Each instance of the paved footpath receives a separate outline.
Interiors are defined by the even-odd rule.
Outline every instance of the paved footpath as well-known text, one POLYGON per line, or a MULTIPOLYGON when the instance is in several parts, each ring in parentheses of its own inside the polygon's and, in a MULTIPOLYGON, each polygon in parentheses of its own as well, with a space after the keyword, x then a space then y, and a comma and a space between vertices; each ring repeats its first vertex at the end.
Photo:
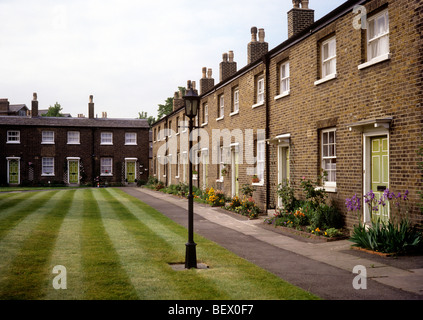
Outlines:
MULTIPOLYGON (((273 273, 285 280, 324 299, 333 300, 423 300, 423 256, 405 257, 382 257, 350 249, 352 243, 347 240, 328 242, 319 242, 287 236, 264 224, 262 219, 249 220, 220 208, 215 208, 202 204, 194 203, 194 232, 217 243, 241 257, 273 273), (353 282, 359 273, 353 273, 353 268, 358 265, 365 266, 367 274, 367 289, 354 290, 353 282)), ((187 200, 170 195, 143 188, 127 188, 120 188, 129 194, 138 198, 178 223, 187 227, 187 200)))

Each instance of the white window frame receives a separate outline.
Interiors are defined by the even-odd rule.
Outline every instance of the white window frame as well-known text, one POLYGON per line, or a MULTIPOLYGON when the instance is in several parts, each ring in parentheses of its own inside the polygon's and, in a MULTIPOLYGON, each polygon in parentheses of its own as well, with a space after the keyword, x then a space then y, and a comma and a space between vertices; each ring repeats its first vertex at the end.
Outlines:
POLYGON ((231 116, 238 114, 239 114, 239 88, 235 88, 233 94, 233 110, 230 115, 231 116))
POLYGON ((42 131, 42 139, 41 144, 54 144, 55 142, 55 136, 54 131, 42 131))
POLYGON ((109 157, 102 157, 100 160, 100 175, 103 176, 113 176, 113 158, 109 157), (106 163, 109 162, 111 163, 106 163))
POLYGON ((67 134, 67 144, 80 144, 80 132, 78 131, 68 131, 67 134), (72 135, 75 135, 73 138, 72 135))
POLYGON ((261 76, 257 78, 256 86, 257 94, 257 100, 256 104, 255 104, 251 107, 254 108, 264 105, 264 95, 265 91, 264 84, 264 78, 265 77, 261 76))
POLYGON ((337 77, 336 68, 337 70, 337 65, 336 42, 336 36, 334 36, 324 41, 323 41, 320 47, 321 53, 321 79, 315 81, 314 85, 318 85, 329 80, 335 79, 337 77), (331 56, 330 47, 335 48, 333 53, 331 56), (325 49, 327 46, 327 52, 328 56, 325 56, 325 49), (327 66, 330 66, 329 71, 327 71, 327 66))
POLYGON ((324 181, 323 185, 327 191, 334 192, 336 191, 336 157, 337 159, 336 152, 336 128, 330 128, 321 131, 321 168, 327 172, 328 172, 328 176, 327 177, 328 181, 324 181), (328 162, 332 165, 334 165, 334 168, 330 168, 329 171, 326 167, 326 162, 328 162), (330 135, 333 134, 333 142, 330 141, 330 135), (325 135, 327 135, 327 139, 325 144, 325 135), (332 153, 331 146, 333 146, 333 151, 332 153), (333 179, 332 174, 335 174, 333 179), (325 155, 325 150, 327 151, 325 155), (335 161, 333 164, 333 159, 335 161))
POLYGON ((126 132, 125 135, 125 145, 137 145, 137 133, 135 132, 126 132))
POLYGON ((224 148, 223 146, 219 146, 218 151, 218 159, 219 163, 218 168, 219 172, 218 176, 220 177, 215 181, 219 182, 223 182, 224 181, 224 177, 222 174, 222 170, 224 169, 225 165, 224 152, 224 148))
POLYGON ((224 118, 224 109, 225 101, 224 96, 222 93, 219 97, 219 101, 218 114, 218 118, 215 120, 218 121, 224 118))
POLYGON ((204 126, 208 124, 208 104, 206 104, 208 103, 204 104, 204 106, 203 121, 202 126, 204 126))
POLYGON ((20 144, 20 130, 8 130, 7 133, 7 144, 20 144))
POLYGON ((367 24, 367 60, 370 61, 377 58, 381 56, 389 53, 389 19, 388 10, 384 10, 384 11, 369 18, 367 24), (380 34, 376 34, 370 39, 371 35, 372 27, 370 26, 376 27, 376 21, 383 17, 385 21, 385 28, 380 34), (385 51, 380 52, 373 56, 373 51, 371 47, 373 43, 380 43, 383 38, 387 38, 387 48, 385 48, 385 51))
POLYGON ((101 132, 101 145, 113 145, 113 133, 111 132, 101 132))
POLYGON ((276 97, 276 99, 290 94, 290 64, 288 60, 280 65, 280 91, 279 96, 276 97))
POLYGON ((41 176, 54 176, 55 174, 54 157, 43 157, 42 160, 42 172, 41 176), (51 170, 48 170, 49 169, 51 170))
POLYGON ((177 178, 177 180, 180 176, 179 177, 180 173, 180 156, 181 156, 179 152, 178 151, 176 159, 176 163, 175 178, 177 178))
POLYGON ((261 139, 257 139, 257 159, 256 170, 256 174, 259 179, 259 182, 255 183, 252 184, 254 185, 263 185, 264 183, 264 179, 265 159, 265 149, 266 143, 265 145, 265 140, 261 139))

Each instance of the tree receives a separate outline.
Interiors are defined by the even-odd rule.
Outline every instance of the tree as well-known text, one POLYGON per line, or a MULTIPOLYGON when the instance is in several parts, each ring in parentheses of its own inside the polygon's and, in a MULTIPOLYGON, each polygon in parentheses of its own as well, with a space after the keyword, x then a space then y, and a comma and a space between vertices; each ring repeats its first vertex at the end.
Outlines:
POLYGON ((139 112, 139 113, 138 119, 147 119, 148 125, 149 123, 149 125, 151 129, 152 125, 156 120, 153 116, 148 116, 147 112, 141 111, 143 112, 139 112))
MULTIPOLYGON (((173 111, 173 102, 174 98, 172 97, 170 97, 166 99, 165 104, 159 104, 157 120, 159 120, 163 117, 169 114, 173 111)), ((182 94, 183 97, 185 94, 186 88, 184 87, 178 87, 179 90, 182 94)))
POLYGON ((173 111, 173 102, 174 98, 172 97, 170 97, 166 99, 165 104, 159 104, 158 107, 158 114, 157 118, 158 120, 165 116, 169 114, 173 111))
POLYGON ((61 113, 62 109, 61 105, 57 102, 56 102, 54 106, 50 106, 46 114, 43 114, 43 116, 50 117, 61 117, 65 116, 61 113))

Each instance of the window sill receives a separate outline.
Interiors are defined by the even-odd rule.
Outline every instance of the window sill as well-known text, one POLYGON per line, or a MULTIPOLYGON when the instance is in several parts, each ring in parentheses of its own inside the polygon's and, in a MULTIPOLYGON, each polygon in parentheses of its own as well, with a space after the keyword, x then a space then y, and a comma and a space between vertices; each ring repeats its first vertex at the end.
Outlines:
POLYGON ((385 61, 390 60, 391 56, 391 54, 389 53, 382 55, 362 64, 358 65, 358 69, 361 70, 363 69, 379 63, 385 61))
POLYGON ((329 75, 324 78, 318 80, 314 82, 315 87, 316 86, 326 82, 337 78, 337 74, 336 73, 334 74, 329 75))
POLYGON ((253 183, 251 184, 254 186, 264 186, 264 181, 259 181, 261 182, 253 183))
POLYGON ((337 188, 336 185, 331 185, 333 186, 322 186, 324 187, 319 186, 315 188, 315 190, 319 190, 323 189, 327 192, 331 193, 335 193, 337 192, 337 188))
POLYGON ((100 143, 100 145, 114 145, 111 143, 100 143))
POLYGON ((136 143, 125 143, 125 145, 130 146, 135 146, 138 144, 136 143))
POLYGON ((56 175, 54 174, 41 174, 42 177, 53 177, 56 175))
POLYGON ((216 118, 216 121, 219 121, 224 119, 224 116, 220 116, 222 117, 216 118))
POLYGON ((20 141, 8 141, 7 144, 20 144, 20 141))
POLYGON ((209 122, 204 122, 206 123, 201 124, 201 127, 203 127, 209 124, 207 123, 209 122))
POLYGON ((277 100, 290 95, 290 91, 287 91, 283 93, 274 97, 274 100, 277 100))
POLYGON ((224 180, 222 177, 221 179, 217 179, 216 182, 218 182, 223 183, 224 181, 224 180))
POLYGON ((79 141, 78 143, 76 143, 69 142, 66 144, 71 145, 80 145, 79 141))
POLYGON ((109 176, 107 177, 112 176, 114 175, 112 174, 108 174, 110 173, 106 174, 100 174, 100 176, 109 176))
POLYGON ((53 145, 56 143, 52 142, 41 142, 42 145, 53 145))
POLYGON ((256 104, 252 105, 252 107, 253 109, 264 105, 264 101, 260 102, 256 104))
POLYGON ((233 116, 239 114, 239 110, 231 113, 230 112, 230 116, 233 116))

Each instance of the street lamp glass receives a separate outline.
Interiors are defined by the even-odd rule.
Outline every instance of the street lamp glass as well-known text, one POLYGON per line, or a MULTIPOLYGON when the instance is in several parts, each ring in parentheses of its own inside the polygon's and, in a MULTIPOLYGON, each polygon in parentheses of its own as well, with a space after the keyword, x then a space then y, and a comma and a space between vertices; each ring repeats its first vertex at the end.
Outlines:
POLYGON ((185 111, 186 115, 190 118, 192 118, 196 117, 198 112, 199 98, 195 91, 194 91, 191 87, 185 96, 184 95, 185 105, 185 111))

